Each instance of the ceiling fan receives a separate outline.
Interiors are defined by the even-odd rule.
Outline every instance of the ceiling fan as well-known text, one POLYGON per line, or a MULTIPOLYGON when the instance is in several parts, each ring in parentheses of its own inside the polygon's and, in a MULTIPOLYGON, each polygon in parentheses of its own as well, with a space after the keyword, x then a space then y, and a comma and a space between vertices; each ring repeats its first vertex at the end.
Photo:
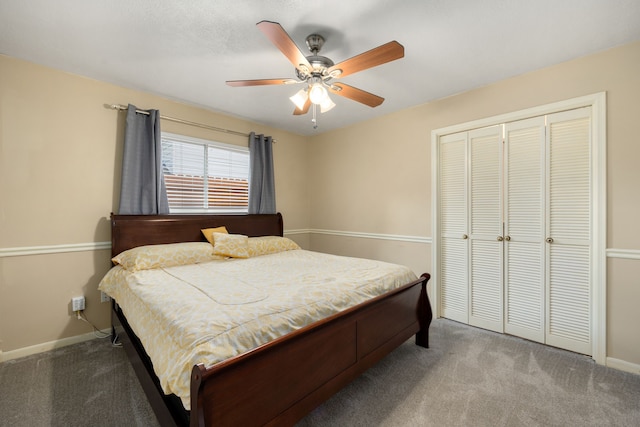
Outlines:
POLYGON ((322 113, 331 110, 335 105, 329 96, 328 92, 353 100, 374 108, 383 102, 384 98, 343 83, 332 82, 333 79, 346 76, 404 57, 404 47, 396 41, 392 41, 336 64, 330 58, 318 55, 325 41, 321 35, 311 34, 306 39, 306 43, 311 53, 308 57, 304 55, 279 23, 267 21, 261 21, 256 25, 267 37, 288 59, 294 66, 297 79, 289 78, 249 80, 233 80, 225 82, 230 86, 237 87, 267 85, 281 85, 303 83, 307 85, 290 98, 296 106, 293 115, 305 115, 313 104, 314 119, 312 121, 315 127, 315 110, 318 105, 322 113))

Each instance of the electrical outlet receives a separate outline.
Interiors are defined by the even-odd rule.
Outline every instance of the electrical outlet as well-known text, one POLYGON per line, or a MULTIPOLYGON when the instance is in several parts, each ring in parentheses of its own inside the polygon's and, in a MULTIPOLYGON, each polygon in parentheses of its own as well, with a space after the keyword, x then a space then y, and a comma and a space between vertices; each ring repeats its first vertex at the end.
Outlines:
POLYGON ((73 297, 72 300, 72 311, 76 312, 77 311, 81 311, 85 309, 85 299, 84 295, 79 297, 73 297))
POLYGON ((109 302, 111 299, 107 294, 101 291, 101 303, 104 302, 109 302))

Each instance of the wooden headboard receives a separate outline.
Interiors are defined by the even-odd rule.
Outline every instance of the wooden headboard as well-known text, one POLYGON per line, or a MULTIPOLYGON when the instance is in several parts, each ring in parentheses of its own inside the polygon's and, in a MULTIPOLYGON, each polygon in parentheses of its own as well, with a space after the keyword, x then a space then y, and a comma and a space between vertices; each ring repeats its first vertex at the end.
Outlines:
POLYGON ((281 214, 200 215, 173 214, 167 215, 119 215, 111 213, 112 256, 134 247, 145 245, 198 241, 206 241, 200 229, 225 226, 230 234, 243 234, 251 237, 271 235, 283 236, 283 220, 281 214))

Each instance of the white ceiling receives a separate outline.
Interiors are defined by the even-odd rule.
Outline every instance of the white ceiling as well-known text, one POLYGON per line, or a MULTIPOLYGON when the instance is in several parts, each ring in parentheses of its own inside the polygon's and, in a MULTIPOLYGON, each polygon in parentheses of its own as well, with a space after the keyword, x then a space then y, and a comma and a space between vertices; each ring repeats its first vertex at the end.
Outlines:
MULTIPOLYGON (((489 84, 510 77, 631 42, 640 40, 640 0, 348 0, 297 1, 293 0, 0 0, 0 53, 130 88, 141 90, 300 134, 309 135, 338 128, 489 84), (372 108, 332 94, 337 108, 319 116, 319 129, 312 129, 311 115, 292 116, 294 106, 288 99, 300 86, 228 87, 225 80, 276 78, 295 78, 294 69, 286 58, 254 25, 263 20, 279 22, 306 55, 305 37, 313 32, 325 36, 326 42, 320 54, 339 62, 392 40, 398 40, 405 48, 405 58, 345 77, 340 81, 386 98, 382 105, 372 108)), ((105 99, 104 103, 128 103, 128 99, 105 99)), ((151 104, 139 108, 155 108, 151 104)))

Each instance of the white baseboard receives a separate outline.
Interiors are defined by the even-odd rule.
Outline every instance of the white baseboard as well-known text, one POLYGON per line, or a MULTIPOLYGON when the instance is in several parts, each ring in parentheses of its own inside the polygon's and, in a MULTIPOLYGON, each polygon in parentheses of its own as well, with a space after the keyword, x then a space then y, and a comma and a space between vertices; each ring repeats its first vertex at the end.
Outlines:
MULTIPOLYGON (((91 340, 97 338, 94 332, 84 334, 60 339, 22 348, 5 352, 0 351, 0 362, 40 353, 74 344, 91 340)), ((100 330, 100 333, 107 334, 107 335, 111 334, 111 328, 100 330)))
POLYGON ((609 367, 614 368, 619 370, 636 374, 640 374, 640 364, 631 363, 623 360, 607 357, 606 360, 606 365, 609 367))

